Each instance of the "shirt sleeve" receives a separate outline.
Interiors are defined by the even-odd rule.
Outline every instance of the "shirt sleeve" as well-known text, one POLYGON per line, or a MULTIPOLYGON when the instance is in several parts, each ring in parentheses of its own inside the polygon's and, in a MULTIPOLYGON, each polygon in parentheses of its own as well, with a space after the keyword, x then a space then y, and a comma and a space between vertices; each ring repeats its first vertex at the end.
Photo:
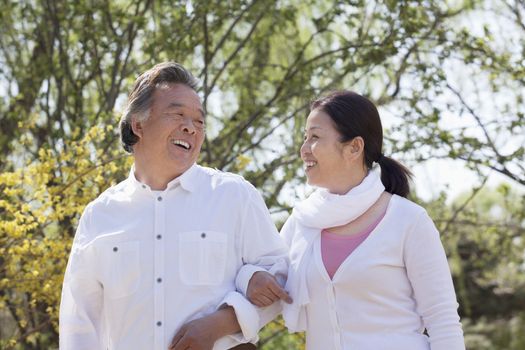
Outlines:
POLYGON ((226 295, 221 304, 221 306, 225 304, 233 307, 238 322, 241 328, 241 332, 229 335, 224 338, 219 339, 214 346, 217 346, 219 342, 225 342, 227 337, 228 338, 234 339, 236 343, 240 344, 247 343, 255 343, 259 340, 258 335, 259 330, 276 317, 281 311, 281 303, 276 302, 267 307, 259 308, 249 302, 244 296, 237 292, 231 292, 226 295))
POLYGON ((458 306, 447 258, 437 230, 429 216, 424 212, 418 218, 415 224, 406 236, 404 251, 405 262, 408 276, 413 288, 418 311, 428 332, 432 350, 464 350, 465 347, 462 328, 457 310, 458 306))
POLYGON ((59 341, 61 350, 78 349, 94 350, 103 348, 101 341, 101 331, 103 296, 103 291, 100 283, 96 280, 94 272, 96 260, 94 256, 94 249, 92 245, 84 245, 82 239, 85 235, 87 216, 85 212, 80 221, 75 237, 65 274, 62 291, 59 319, 59 341))
POLYGON ((263 199, 255 189, 245 210, 241 231, 242 239, 242 257, 244 265, 239 269, 236 280, 236 289, 246 296, 247 287, 253 274, 258 271, 267 271, 273 274, 283 286, 286 279, 288 268, 288 250, 286 245, 278 233, 263 199))
POLYGON ((236 279, 236 288, 240 292, 239 296, 247 302, 241 307, 233 306, 237 315, 245 340, 253 342, 252 335, 257 333, 263 326, 275 318, 281 311, 280 303, 275 303, 269 307, 259 308, 249 302, 245 297, 249 282, 253 274, 258 271, 267 271, 273 274, 283 286, 286 279, 288 268, 288 249, 277 231, 262 197, 254 188, 244 210, 240 232, 241 236, 241 244, 240 248, 242 256, 243 264, 239 270, 236 279), (245 317, 239 312, 250 314, 256 313, 258 318, 245 317), (243 324, 243 320, 249 320, 243 324))

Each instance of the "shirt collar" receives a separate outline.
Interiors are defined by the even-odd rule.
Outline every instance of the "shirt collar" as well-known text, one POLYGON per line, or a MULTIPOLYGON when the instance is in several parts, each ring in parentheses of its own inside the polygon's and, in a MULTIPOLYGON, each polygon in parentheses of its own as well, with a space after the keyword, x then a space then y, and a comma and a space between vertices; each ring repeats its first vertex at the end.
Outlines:
MULTIPOLYGON (((166 189, 168 190, 175 187, 180 184, 182 188, 189 192, 193 192, 197 186, 198 178, 199 170, 198 172, 199 167, 195 162, 192 166, 179 176, 168 183, 166 189)), ((136 178, 135 174, 135 167, 133 163, 128 177, 129 185, 131 191, 146 191, 144 190, 151 191, 151 189, 148 185, 141 182, 136 178)))
POLYGON ((199 167, 195 162, 193 165, 177 178, 168 183, 168 188, 172 187, 172 183, 174 183, 178 180, 182 188, 192 193, 196 188, 198 183, 199 167))

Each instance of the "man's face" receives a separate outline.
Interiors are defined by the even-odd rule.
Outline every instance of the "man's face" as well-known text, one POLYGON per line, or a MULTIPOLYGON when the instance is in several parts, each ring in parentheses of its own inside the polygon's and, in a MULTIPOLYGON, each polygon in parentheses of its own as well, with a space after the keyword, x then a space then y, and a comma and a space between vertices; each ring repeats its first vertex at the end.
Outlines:
POLYGON ((135 156, 146 159, 151 170, 161 169, 168 172, 176 177, 188 169, 198 158, 205 135, 205 127, 204 114, 200 100, 196 92, 188 86, 181 84, 172 84, 159 87, 155 90, 148 120, 141 122, 134 122, 134 132, 139 136, 139 140, 134 149, 135 156))

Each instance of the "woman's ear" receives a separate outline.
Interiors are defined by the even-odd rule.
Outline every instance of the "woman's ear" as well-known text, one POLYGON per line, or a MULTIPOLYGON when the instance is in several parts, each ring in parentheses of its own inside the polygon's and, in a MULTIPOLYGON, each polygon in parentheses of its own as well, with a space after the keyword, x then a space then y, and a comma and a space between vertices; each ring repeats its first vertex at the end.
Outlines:
POLYGON ((142 122, 137 120, 136 118, 132 118, 131 124, 131 128, 133 132, 139 139, 142 138, 143 134, 143 129, 142 122))
POLYGON ((358 136, 354 138, 346 143, 345 148, 345 158, 352 161, 357 159, 361 157, 364 152, 364 139, 360 136, 358 136))

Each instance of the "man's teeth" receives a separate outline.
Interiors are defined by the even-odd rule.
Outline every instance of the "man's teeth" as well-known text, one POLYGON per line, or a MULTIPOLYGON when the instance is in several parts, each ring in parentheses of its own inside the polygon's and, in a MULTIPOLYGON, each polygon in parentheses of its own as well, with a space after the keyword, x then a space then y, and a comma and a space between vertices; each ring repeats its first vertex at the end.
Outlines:
POLYGON ((316 165, 318 163, 314 161, 308 161, 306 162, 305 163, 306 167, 312 167, 316 165))
POLYGON ((184 141, 180 140, 174 140, 171 142, 175 145, 179 145, 185 148, 186 149, 190 149, 190 144, 184 141))

